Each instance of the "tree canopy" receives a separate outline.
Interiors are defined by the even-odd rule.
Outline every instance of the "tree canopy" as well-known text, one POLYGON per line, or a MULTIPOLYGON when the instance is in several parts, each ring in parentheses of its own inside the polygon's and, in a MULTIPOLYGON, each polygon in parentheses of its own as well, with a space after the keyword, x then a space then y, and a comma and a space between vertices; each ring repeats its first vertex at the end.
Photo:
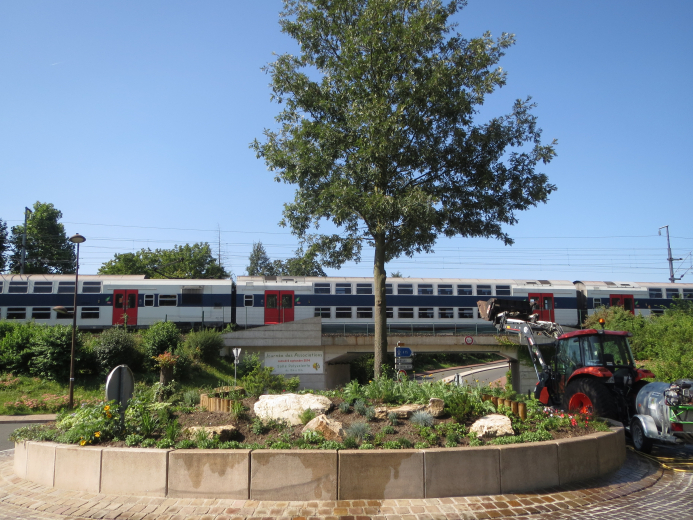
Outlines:
POLYGON ((312 251, 305 252, 300 248, 295 252, 295 256, 284 261, 280 260, 276 260, 272 261, 266 252, 262 242, 253 243, 253 248, 249 257, 249 263, 246 269, 248 276, 275 276, 279 275, 288 276, 327 276, 316 259, 316 253, 312 251))
POLYGON ((265 143, 254 141, 251 145, 279 180, 297 186, 294 202, 285 204, 283 223, 321 255, 323 265, 337 267, 347 260, 359 261, 364 243, 374 247, 375 319, 375 372, 377 377, 387 344, 386 329, 385 263, 400 256, 432 251, 438 236, 491 237, 513 243, 503 226, 517 223, 517 212, 546 201, 555 188, 544 174, 535 171, 537 164, 549 162, 555 156, 554 143, 543 145, 530 98, 516 101, 507 114, 480 121, 479 110, 487 95, 506 83, 506 73, 496 64, 514 42, 514 35, 504 34, 496 40, 488 33, 470 40, 454 32, 448 19, 465 5, 454 0, 445 5, 437 0, 285 0, 280 19, 281 30, 300 44, 300 55, 283 54, 265 68, 271 77, 272 99, 283 105, 276 130, 265 130, 265 143), (325 220, 338 228, 337 233, 321 234, 316 230, 325 220))
MULTIPOLYGON (((27 220, 27 229, 25 265, 24 272, 28 274, 70 274, 75 272, 75 245, 69 241, 63 224, 58 221, 63 217, 62 212, 57 209, 50 203, 37 202, 33 206, 33 210, 27 220)), ((12 226, 10 241, 11 252, 9 258, 9 265, 11 273, 19 273, 21 266, 21 258, 24 224, 12 226)))
POLYGON ((8 237, 7 228, 7 224, 0 218, 0 272, 4 272, 6 263, 6 254, 8 247, 8 243, 7 239, 8 237))
POLYGON ((114 258, 103 264, 98 270, 99 274, 121 275, 132 274, 145 274, 152 278, 195 279, 226 279, 229 275, 213 256, 210 245, 206 243, 196 243, 192 245, 176 245, 171 249, 157 249, 153 250, 146 248, 134 253, 115 254, 114 258))

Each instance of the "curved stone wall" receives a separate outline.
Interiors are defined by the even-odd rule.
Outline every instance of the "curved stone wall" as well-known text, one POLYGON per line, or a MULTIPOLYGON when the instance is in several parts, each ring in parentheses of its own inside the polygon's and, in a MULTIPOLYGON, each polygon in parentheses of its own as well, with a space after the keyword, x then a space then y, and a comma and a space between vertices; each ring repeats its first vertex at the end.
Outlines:
POLYGON ((516 445, 412 450, 177 450, 91 447, 29 441, 15 444, 14 471, 17 476, 45 486, 96 493, 164 497, 223 498, 265 500, 327 500, 423 498, 521 493, 583 480, 616 471, 625 460, 625 440, 623 427, 611 427, 611 431, 570 439, 516 445))

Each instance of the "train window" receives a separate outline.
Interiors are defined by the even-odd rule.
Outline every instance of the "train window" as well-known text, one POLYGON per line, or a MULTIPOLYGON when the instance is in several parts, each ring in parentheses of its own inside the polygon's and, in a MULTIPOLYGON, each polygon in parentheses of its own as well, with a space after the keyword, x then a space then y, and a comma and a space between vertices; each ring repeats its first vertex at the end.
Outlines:
POLYGON ((372 319, 373 317, 373 311, 372 307, 357 307, 356 311, 357 317, 357 318, 361 318, 372 319))
POLYGON ((173 294, 175 295, 159 295, 159 305, 160 307, 165 306, 177 306, 177 295, 173 294))
POLYGON ((82 307, 80 317, 81 315, 81 319, 99 319, 99 307, 82 307))
POLYGON ((511 294, 511 289, 509 285, 497 285, 496 288, 496 295, 499 296, 510 296, 511 294))
POLYGON ((73 313, 74 307, 65 307, 65 312, 56 312, 56 319, 73 319, 73 313))
POLYGON ((58 283, 58 292, 59 294, 64 293, 70 293, 70 294, 74 293, 75 289, 75 282, 73 281, 61 281, 59 282, 58 283))
POLYGON ((3 291, 3 281, 0 281, 0 295, 3 291))
POLYGON ((335 286, 335 294, 351 294, 352 292, 352 287, 351 283, 336 283, 335 286))
POLYGON ((32 319, 40 319, 47 320, 51 318, 51 307, 33 307, 32 310, 32 319))
POLYGON ((683 298, 686 299, 693 299, 693 289, 683 289, 683 298))
POLYGON ((453 294, 452 285, 439 284, 438 287, 438 295, 451 295, 453 294))
POLYGON ((458 285, 457 288, 457 295, 471 295, 473 294, 472 287, 471 285, 458 285))
POLYGON ((411 284, 398 284, 397 289, 399 295, 413 295, 413 285, 411 284))
POLYGON ((148 294, 144 295, 144 306, 147 307, 153 307, 154 305, 154 295, 152 294, 148 294))
POLYGON ((461 319, 473 319, 474 317, 474 309, 472 308, 459 308, 458 311, 458 318, 461 319))
POLYGON ((593 307, 596 308, 602 306, 602 302, 601 298, 594 298, 593 301, 593 307))
POLYGON ((9 286, 8 293, 28 293, 28 281, 9 281, 9 286))
POLYGON ((7 307, 7 314, 6 319, 26 319, 26 308, 21 307, 7 307))
POLYGON ((662 289, 660 288, 649 288, 649 298, 662 298, 662 289))
MULTIPOLYGON (((652 309, 651 312, 652 315, 662 315, 664 314, 664 310, 662 309, 652 309)), ((8 310, 9 312, 9 309, 8 310)))
POLYGON ((330 294, 330 283, 315 283, 314 286, 314 294, 330 294))
POLYGON ((335 317, 338 318, 346 318, 351 319, 352 317, 352 311, 351 307, 336 307, 335 317))
POLYGON ((666 291, 666 298, 671 299, 675 298, 679 298, 680 296, 678 289, 676 288, 670 289, 672 288, 667 288, 666 291))
POLYGON ((327 319, 331 318, 331 308, 327 307, 315 307, 314 317, 327 318, 327 319))
POLYGON ((101 293, 101 281, 85 281, 82 285, 82 293, 101 293))
POLYGON ((421 295, 432 295, 433 293, 433 288, 432 284, 419 284, 418 287, 418 294, 421 295))
POLYGON ((414 315, 414 313, 413 308, 398 308, 398 318, 401 319, 413 319, 414 315))
POLYGON ((181 305, 201 306, 203 303, 203 287, 183 287, 182 290, 181 301, 181 305))
POLYGON ((492 295, 491 285, 477 285, 477 295, 482 296, 488 296, 492 295))
POLYGON ((249 294, 245 294, 247 295, 244 295, 244 306, 247 307, 252 307, 254 303, 254 299, 253 295, 249 294))
POLYGON ((393 318, 393 308, 391 307, 387 307, 386 310, 386 318, 390 319, 393 318))
POLYGON ((419 308, 418 313, 418 318, 421 319, 430 319, 434 318, 434 309, 432 308, 419 308))
POLYGON ((266 308, 271 309, 277 309, 278 307, 278 298, 277 294, 267 294, 266 297, 266 308))
POLYGON ((453 319, 454 317, 454 309, 452 308, 439 308, 439 310, 438 314, 440 319, 453 319))
POLYGON ((356 294, 363 294, 368 295, 373 294, 372 285, 371 283, 357 283, 356 292, 356 294))
MULTIPOLYGON (((390 283, 386 283, 385 286, 385 291, 386 295, 392 295, 393 293, 393 285, 390 283)), ((0 288, 1 290, 1 286, 0 288)))
POLYGON ((49 282, 43 281, 36 281, 33 285, 33 293, 53 293, 53 282, 47 281, 49 282))
POLYGON ((293 293, 289 294, 282 294, 281 297, 281 308, 284 309, 289 309, 293 307, 293 293))

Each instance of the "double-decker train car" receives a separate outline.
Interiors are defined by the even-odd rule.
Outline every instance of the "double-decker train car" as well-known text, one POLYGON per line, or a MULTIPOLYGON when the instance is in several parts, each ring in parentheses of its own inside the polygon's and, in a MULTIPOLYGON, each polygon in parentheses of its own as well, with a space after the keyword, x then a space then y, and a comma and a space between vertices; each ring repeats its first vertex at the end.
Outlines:
MULTIPOLYGON (((241 276, 235 280, 210 280, 150 279, 143 276, 80 275, 77 290, 77 325, 84 329, 100 329, 122 324, 135 328, 145 328, 158 321, 174 321, 183 327, 220 326, 231 323, 246 327, 282 323, 313 317, 322 317, 324 333, 372 333, 374 325, 374 290, 372 277, 339 277, 241 276)), ((693 299, 693 284, 547 280, 430 278, 389 278, 386 285, 388 326, 392 332, 465 333, 493 332, 489 324, 478 315, 476 302, 494 297, 532 301, 541 320, 556 322, 569 327, 576 327, 599 306, 619 305, 632 312, 646 315, 661 312, 676 298, 693 299)), ((71 323, 76 279, 73 275, 0 275, 0 319, 34 321, 47 324, 71 323)))

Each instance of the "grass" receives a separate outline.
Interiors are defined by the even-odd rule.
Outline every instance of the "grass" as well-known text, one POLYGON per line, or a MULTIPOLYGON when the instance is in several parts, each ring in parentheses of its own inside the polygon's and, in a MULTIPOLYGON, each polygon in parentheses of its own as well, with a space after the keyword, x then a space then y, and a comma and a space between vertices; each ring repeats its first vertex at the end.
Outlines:
MULTIPOLYGON (((0 377, 0 415, 14 415, 55 413, 68 404, 69 385, 27 376, 15 376, 3 373, 0 377)), ((222 385, 232 385, 234 380, 234 364, 221 358, 209 363, 200 363, 192 370, 191 377, 181 382, 177 391, 183 394, 187 391, 213 388, 222 385)), ((78 404, 82 402, 97 402, 104 399, 106 376, 100 376, 77 374, 74 390, 74 401, 78 404)), ((135 382, 143 382, 149 386, 159 381, 158 372, 135 373, 135 382)))

